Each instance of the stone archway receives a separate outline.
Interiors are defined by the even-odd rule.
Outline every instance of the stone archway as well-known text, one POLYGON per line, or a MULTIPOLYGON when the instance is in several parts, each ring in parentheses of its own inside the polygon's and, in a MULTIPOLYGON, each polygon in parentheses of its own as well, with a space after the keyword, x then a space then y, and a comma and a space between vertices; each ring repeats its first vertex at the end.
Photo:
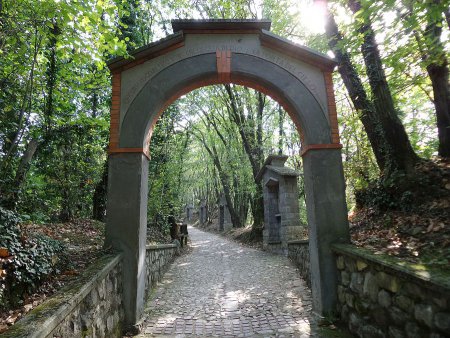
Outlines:
POLYGON ((144 306, 146 225, 147 221, 147 192, 149 145, 154 124, 166 107, 183 94, 200 87, 213 84, 233 83, 247 86, 264 92, 279 102, 286 110, 298 128, 303 144, 302 152, 307 203, 307 214, 310 231, 310 255, 314 311, 322 315, 332 314, 335 310, 337 273, 330 244, 349 240, 344 181, 332 79, 332 73, 335 63, 332 59, 301 46, 292 43, 269 32, 270 21, 234 20, 177 20, 172 22, 174 34, 133 52, 133 59, 116 58, 108 63, 113 76, 113 92, 111 118, 106 244, 123 252, 124 266, 124 304, 126 325, 133 324, 139 320, 144 306))

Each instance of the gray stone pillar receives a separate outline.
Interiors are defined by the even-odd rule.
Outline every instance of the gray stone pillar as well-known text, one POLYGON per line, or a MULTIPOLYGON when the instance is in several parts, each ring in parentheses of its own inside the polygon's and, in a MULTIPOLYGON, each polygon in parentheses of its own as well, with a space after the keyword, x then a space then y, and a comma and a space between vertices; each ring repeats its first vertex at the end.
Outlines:
POLYGON ((349 243, 349 233, 345 195, 345 184, 340 150, 332 149, 308 151, 303 157, 305 191, 306 195, 307 213, 309 228, 309 244, 311 271, 311 287, 313 295, 313 310, 321 316, 330 316, 336 312, 337 292, 337 273, 334 256, 331 250, 331 243, 349 243))
POLYGON ((125 315, 125 326, 132 326, 140 319, 144 306, 144 294, 146 273, 145 260, 147 217, 148 171, 148 160, 142 153, 121 153, 112 155, 109 158, 108 196, 107 205, 106 246, 122 252, 123 258, 123 304, 125 315))

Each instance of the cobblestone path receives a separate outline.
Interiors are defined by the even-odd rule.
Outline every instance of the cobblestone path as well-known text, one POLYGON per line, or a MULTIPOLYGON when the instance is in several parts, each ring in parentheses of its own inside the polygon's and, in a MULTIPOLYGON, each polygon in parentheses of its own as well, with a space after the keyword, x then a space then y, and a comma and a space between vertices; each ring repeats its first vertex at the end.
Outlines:
POLYGON ((178 258, 171 266, 161 282, 151 296, 147 306, 142 337, 163 336, 183 337, 187 336, 224 337, 320 337, 311 319, 311 294, 305 283, 299 276, 295 268, 287 258, 245 247, 216 235, 190 227, 189 231, 192 249, 191 253, 178 258))

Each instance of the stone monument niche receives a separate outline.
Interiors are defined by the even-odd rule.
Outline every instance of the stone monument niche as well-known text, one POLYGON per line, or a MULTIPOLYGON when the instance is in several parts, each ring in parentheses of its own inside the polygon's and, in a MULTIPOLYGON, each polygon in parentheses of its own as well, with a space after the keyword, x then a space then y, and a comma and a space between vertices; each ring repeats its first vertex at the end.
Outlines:
POLYGON ((219 202, 219 230, 222 231, 227 231, 232 228, 231 215, 229 211, 227 202, 224 194, 223 193, 220 197, 219 202))
POLYGON ((193 209, 194 209, 192 205, 193 204, 187 204, 185 208, 186 214, 186 219, 187 221, 191 221, 193 216, 193 209))
POLYGON ((301 236, 303 229, 300 219, 298 197, 297 177, 301 174, 290 168, 284 166, 288 156, 282 155, 270 155, 266 160, 261 170, 258 174, 257 178, 261 183, 263 187, 264 209, 264 215, 263 246, 266 250, 287 255, 288 241, 297 239, 301 236))
POLYGON ((206 224, 208 216, 208 211, 207 204, 205 199, 202 199, 200 204, 199 217, 200 224, 202 225, 206 224))

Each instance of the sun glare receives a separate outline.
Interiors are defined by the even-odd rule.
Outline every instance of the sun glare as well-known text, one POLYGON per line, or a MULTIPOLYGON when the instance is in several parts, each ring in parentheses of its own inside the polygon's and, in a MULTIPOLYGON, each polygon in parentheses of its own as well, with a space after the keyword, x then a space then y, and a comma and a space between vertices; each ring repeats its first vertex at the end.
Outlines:
POLYGON ((300 9, 299 7, 300 14, 300 18, 302 25, 312 33, 316 34, 320 34, 325 32, 325 24, 326 4, 326 0, 314 0, 316 1, 300 2, 300 9))

